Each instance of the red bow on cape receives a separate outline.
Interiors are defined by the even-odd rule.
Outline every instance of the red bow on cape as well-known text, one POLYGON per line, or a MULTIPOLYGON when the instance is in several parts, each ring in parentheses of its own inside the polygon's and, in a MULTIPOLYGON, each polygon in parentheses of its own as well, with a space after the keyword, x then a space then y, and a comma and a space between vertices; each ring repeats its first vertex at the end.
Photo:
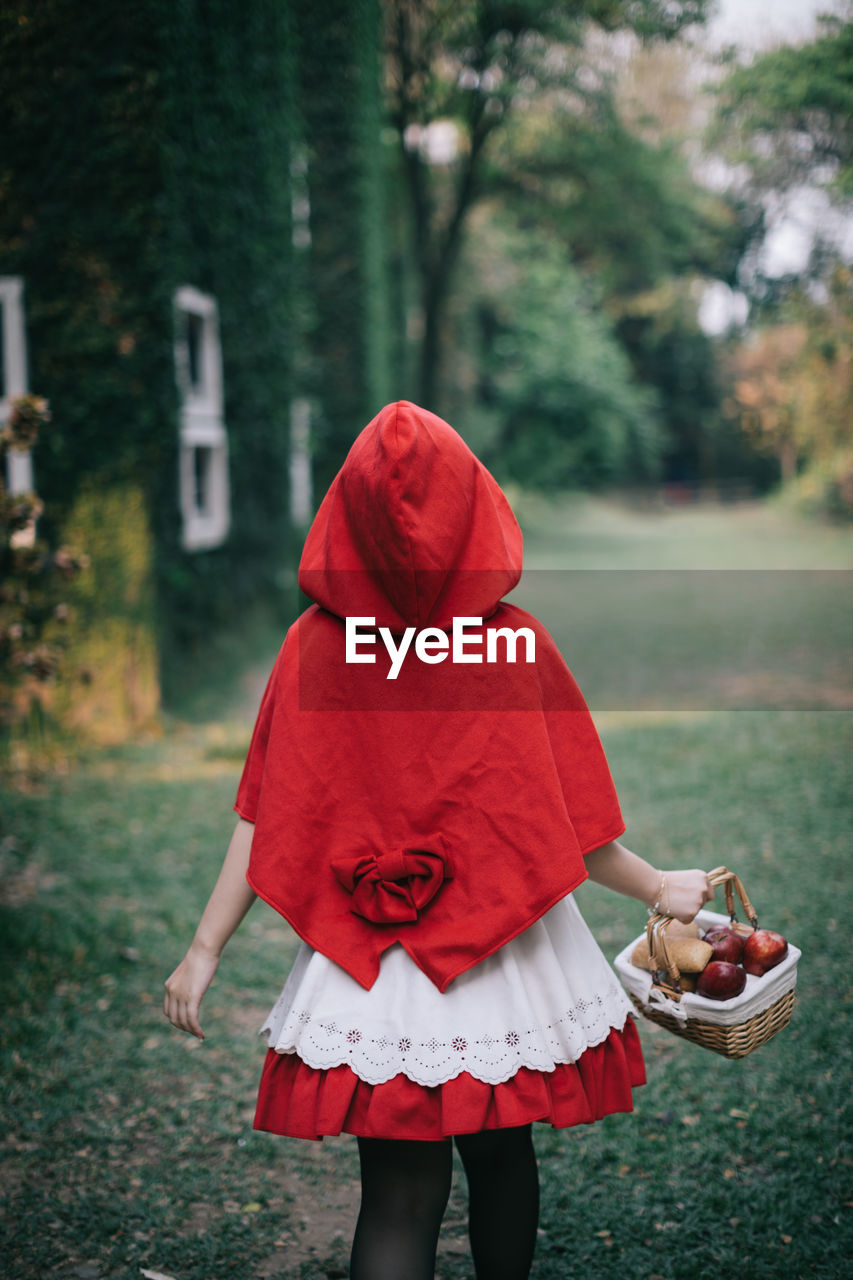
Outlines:
POLYGON ((452 872, 446 850, 446 841, 439 835, 430 838, 426 843, 441 846, 441 852, 428 848, 402 849, 386 853, 370 853, 354 857, 332 860, 331 866, 339 882, 352 896, 350 911, 376 924, 414 922, 439 891, 446 880, 452 879, 452 872))

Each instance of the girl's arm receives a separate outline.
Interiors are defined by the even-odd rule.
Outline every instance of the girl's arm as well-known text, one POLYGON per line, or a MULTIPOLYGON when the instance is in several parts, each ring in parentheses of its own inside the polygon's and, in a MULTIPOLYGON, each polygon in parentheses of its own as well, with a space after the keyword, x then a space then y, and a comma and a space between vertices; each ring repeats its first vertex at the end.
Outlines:
POLYGON ((247 882, 246 875, 254 830, 253 825, 241 818, 238 822, 228 847, 220 874, 200 921, 192 943, 185 957, 165 983, 164 1013, 173 1025, 195 1036, 201 1041, 204 1037, 198 1020, 199 1004, 216 971, 222 950, 255 900, 256 895, 247 882))
POLYGON ((714 891, 706 873, 697 869, 661 872, 614 840, 587 854, 585 858, 585 865, 592 880, 618 892, 638 899, 650 907, 657 904, 662 911, 688 924, 705 903, 713 899, 714 891))

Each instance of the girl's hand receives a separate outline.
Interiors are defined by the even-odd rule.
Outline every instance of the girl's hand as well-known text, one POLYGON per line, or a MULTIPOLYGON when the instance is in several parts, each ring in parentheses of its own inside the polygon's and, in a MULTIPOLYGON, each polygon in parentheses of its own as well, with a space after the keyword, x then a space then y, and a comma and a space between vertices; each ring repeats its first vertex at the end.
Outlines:
POLYGON ((200 1040, 205 1039, 198 1019, 200 1003, 218 967, 219 956, 194 942, 178 967, 165 982, 166 992, 164 1003, 164 1014, 174 1026, 195 1036, 200 1040))
POLYGON ((665 886, 661 894, 660 907, 662 911, 684 923, 690 923, 704 904, 714 899, 714 890, 706 873, 697 869, 677 871, 666 871, 665 876, 665 886))
POLYGON ((217 881, 200 921, 192 944, 182 962, 165 983, 164 1014, 174 1026, 195 1036, 200 1040, 204 1038, 198 1019, 200 1003, 216 971, 222 950, 255 899, 255 895, 246 879, 254 828, 250 822, 240 818, 236 825, 217 881))

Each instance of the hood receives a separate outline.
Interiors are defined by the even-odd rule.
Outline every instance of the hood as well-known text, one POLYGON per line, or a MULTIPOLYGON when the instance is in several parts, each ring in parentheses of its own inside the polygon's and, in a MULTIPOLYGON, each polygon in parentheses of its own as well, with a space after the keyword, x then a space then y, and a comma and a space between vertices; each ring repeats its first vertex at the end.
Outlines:
POLYGON ((386 406, 358 436, 320 506, 304 544, 298 583, 305 594, 323 608, 339 616, 372 616, 378 625, 400 631, 409 625, 451 627, 454 616, 488 617, 502 598, 518 582, 522 567, 522 533, 508 503, 496 481, 451 426, 432 413, 404 400, 386 406))

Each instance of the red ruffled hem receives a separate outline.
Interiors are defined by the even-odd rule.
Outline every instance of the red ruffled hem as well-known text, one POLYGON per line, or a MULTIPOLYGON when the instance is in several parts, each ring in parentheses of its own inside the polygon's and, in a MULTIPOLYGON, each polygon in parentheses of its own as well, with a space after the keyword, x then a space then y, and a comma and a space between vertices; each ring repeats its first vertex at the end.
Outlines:
POLYGON ((560 1128, 593 1122, 611 1113, 632 1111, 632 1088, 646 1083, 640 1039, 632 1018, 628 1018, 622 1031, 613 1030, 605 1042, 586 1051, 575 1063, 558 1065, 548 1074, 523 1067, 505 1083, 491 1086, 465 1072, 437 1087, 423 1087, 401 1074, 378 1086, 365 1083, 346 1064, 325 1070, 310 1069, 296 1054, 268 1051, 261 1078, 254 1128, 286 1136, 313 1139, 346 1133, 362 1137, 431 1140, 488 1129, 520 1126, 539 1120, 560 1128))

